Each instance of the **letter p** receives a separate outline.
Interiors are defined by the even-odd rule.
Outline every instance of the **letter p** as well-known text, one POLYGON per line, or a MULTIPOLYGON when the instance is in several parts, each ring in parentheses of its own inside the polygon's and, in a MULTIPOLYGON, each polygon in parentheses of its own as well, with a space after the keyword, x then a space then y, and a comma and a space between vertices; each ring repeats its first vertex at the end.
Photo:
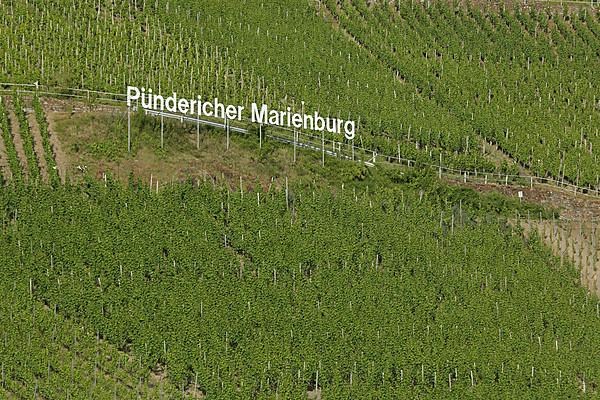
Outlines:
POLYGON ((140 92, 138 88, 132 86, 128 86, 127 89, 127 106, 130 107, 132 101, 138 100, 140 96, 140 92))

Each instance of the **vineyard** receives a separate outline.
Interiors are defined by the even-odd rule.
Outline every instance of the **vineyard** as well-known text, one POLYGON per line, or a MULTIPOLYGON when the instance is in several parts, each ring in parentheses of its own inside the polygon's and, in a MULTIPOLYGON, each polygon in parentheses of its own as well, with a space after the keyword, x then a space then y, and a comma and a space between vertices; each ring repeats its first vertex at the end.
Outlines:
POLYGON ((86 88, 123 93, 128 82, 187 95, 217 96, 222 100, 247 105, 252 101, 263 102, 274 108, 289 106, 299 111, 301 99, 306 102, 306 110, 358 120, 360 145, 391 154, 399 153, 406 158, 438 162, 457 168, 485 171, 502 168, 485 157, 488 142, 497 144, 508 154, 540 175, 566 179, 581 186, 598 187, 597 143, 600 101, 594 75, 598 65, 600 22, 597 11, 590 7, 562 13, 548 9, 520 9, 482 10, 476 6, 454 7, 441 0, 422 4, 404 2, 367 5, 364 1, 272 2, 268 5, 254 0, 246 0, 239 4, 164 2, 104 3, 85 2, 77 9, 69 2, 35 3, 12 2, 3 5, 1 46, 5 57, 0 69, 0 80, 86 88))
POLYGON ((340 10, 333 2, 328 2, 327 8, 344 29, 393 71, 402 71, 403 77, 416 83, 429 98, 451 110, 452 114, 469 123, 479 137, 488 142, 496 143, 514 158, 543 176, 566 177, 576 183, 598 186, 598 158, 594 153, 594 147, 598 145, 598 127, 600 120, 600 99, 593 75, 600 61, 600 26, 597 15, 586 9, 575 15, 559 15, 540 12, 506 11, 487 13, 475 8, 453 9, 444 2, 437 2, 427 9, 402 4, 397 7, 375 7, 369 10, 361 1, 344 1, 340 10), (398 48, 398 43, 412 43, 411 48, 398 48))
POLYGON ((50 2, 10 1, 0 3, 0 399, 125 399, 560 398, 592 398, 600 393, 600 268, 595 212, 572 224, 555 209, 498 194, 483 194, 444 183, 441 171, 459 171, 449 178, 465 185, 496 176, 508 189, 510 177, 527 170, 532 179, 511 181, 533 187, 534 178, 559 181, 596 196, 600 187, 599 147, 600 101, 596 72, 600 66, 600 15, 594 6, 567 7, 354 0, 201 2, 139 0, 126 2, 57 0, 50 2), (359 122, 356 139, 293 131, 293 139, 263 126, 239 125, 231 146, 227 124, 226 148, 212 138, 214 129, 170 120, 106 103, 102 96, 123 93, 128 84, 189 97, 197 95, 247 107, 252 102, 359 122), (173 146, 182 158, 208 151, 249 158, 244 165, 287 162, 285 172, 268 170, 251 182, 236 176, 222 182, 191 170, 185 179, 158 180, 152 171, 132 172, 147 150, 140 142, 147 141, 164 164, 172 162, 166 147, 173 146), (115 176, 101 169, 114 160, 131 169, 115 176), (98 161, 92 174, 83 166, 72 160, 98 161), (377 154, 390 165, 375 167, 377 154), (127 129, 136 133, 133 144, 126 138, 127 129))
MULTIPOLYGON (((599 360, 591 349, 598 347, 598 301, 578 286, 578 275, 571 265, 551 258, 537 241, 524 243, 520 235, 488 210, 474 211, 470 204, 447 208, 442 198, 409 190, 391 190, 377 195, 344 190, 334 195, 327 191, 297 189, 286 192, 233 192, 202 184, 178 185, 156 194, 143 187, 90 182, 80 187, 53 189, 26 189, 3 193, 3 282, 12 287, 18 299, 34 299, 60 315, 83 323, 100 338, 137 357, 145 368, 164 368, 175 385, 189 392, 196 390, 218 398, 278 396, 296 398, 318 387, 324 397, 409 396, 416 393, 444 398, 507 396, 528 392, 533 396, 568 395, 595 391, 599 360)), ((9 390, 18 382, 32 382, 10 357, 2 358, 9 390)), ((26 316, 26 322, 42 332, 44 315, 27 304, 8 304, 26 316)), ((41 360, 38 390, 52 386, 45 369, 61 369, 49 355, 41 360)))

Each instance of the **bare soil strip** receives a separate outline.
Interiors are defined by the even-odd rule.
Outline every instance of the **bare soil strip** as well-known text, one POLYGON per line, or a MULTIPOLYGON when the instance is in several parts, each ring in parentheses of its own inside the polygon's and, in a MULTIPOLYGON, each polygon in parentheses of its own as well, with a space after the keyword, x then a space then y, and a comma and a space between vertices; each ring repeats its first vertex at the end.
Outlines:
POLYGON ((61 144, 57 136, 54 134, 55 130, 55 123, 52 112, 54 108, 52 99, 41 98, 41 100, 43 111, 46 116, 48 125, 49 140, 53 151, 53 155, 58 171, 58 173, 62 183, 65 183, 68 165, 68 161, 67 157, 63 151, 61 144))
POLYGON ((12 173, 10 169, 9 161, 7 151, 4 142, 3 136, 0 134, 0 173, 5 180, 12 179, 12 173))
POLYGON ((522 227, 524 236, 529 238, 536 233, 546 247, 550 249, 555 257, 559 257, 562 263, 568 261, 574 264, 580 272, 579 283, 593 293, 600 295, 600 243, 600 198, 595 198, 548 185, 535 185, 531 187, 521 187, 492 184, 483 184, 456 182, 459 186, 468 187, 480 192, 498 192, 510 197, 518 198, 518 192, 522 192, 523 200, 559 210, 561 218, 554 220, 541 220, 538 215, 521 215, 519 221, 514 224, 522 227))
MULTIPOLYGON (((46 162, 44 150, 43 145, 43 141, 38 123, 36 118, 35 113, 30 107, 26 112, 33 140, 34 150, 42 178, 45 183, 49 182, 49 178, 48 167, 46 162)), ((28 106, 31 107, 31 100, 28 101, 28 106)))
POLYGON ((14 105, 11 98, 7 97, 6 100, 6 106, 8 114, 8 118, 11 126, 11 132, 17 155, 19 159, 21 166, 23 175, 28 181, 29 177, 29 169, 26 155, 24 149, 22 137, 21 138, 19 123, 14 109, 14 105))

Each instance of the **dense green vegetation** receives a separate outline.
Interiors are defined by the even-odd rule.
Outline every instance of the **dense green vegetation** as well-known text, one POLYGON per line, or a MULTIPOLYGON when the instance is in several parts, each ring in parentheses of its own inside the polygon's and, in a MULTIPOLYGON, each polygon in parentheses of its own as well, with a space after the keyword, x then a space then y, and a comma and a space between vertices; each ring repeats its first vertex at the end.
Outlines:
POLYGON ((368 7, 361 0, 343 0, 340 8, 332 0, 325 2, 339 23, 379 60, 407 80, 416 84, 427 98, 446 108, 459 119, 467 121, 478 136, 498 144, 510 155, 542 176, 564 176, 579 184, 598 186, 598 159, 593 149, 599 145, 600 103, 596 74, 600 64, 600 22, 597 14, 587 8, 576 14, 515 9, 482 10, 478 7, 455 7, 444 1, 433 2, 427 8, 406 2, 368 7))
POLYGON ((157 382, 149 383, 149 370, 129 355, 118 351, 115 347, 104 342, 86 327, 65 319, 62 315, 31 297, 30 285, 20 272, 12 278, 3 271, 0 286, 2 297, 0 304, 0 337, 2 341, 0 348, 0 397, 24 399, 40 398, 49 399, 115 399, 156 398, 173 398, 180 392, 167 381, 161 384, 157 382))
POLYGON ((28 177, 31 183, 40 180, 40 175, 39 162, 35 153, 33 140, 28 119, 23 108, 24 106, 21 96, 16 95, 12 97, 14 104, 13 104, 15 113, 19 126, 19 133, 22 143, 23 149, 26 159, 26 163, 28 167, 28 177))
MULTIPOLYGON (((33 297, 67 318, 81 321, 101 338, 140 359, 145 367, 164 366, 174 385, 187 387, 194 382, 212 398, 275 396, 297 399, 317 383, 324 397, 410 397, 418 394, 443 398, 532 396, 537 397, 578 395, 585 380, 587 393, 595 392, 600 369, 595 351, 600 342, 597 301, 578 286, 575 269, 550 257, 536 241, 524 243, 521 236, 490 211, 475 212, 468 204, 447 204, 432 191, 422 192, 404 187, 371 194, 349 189, 336 192, 296 188, 283 192, 231 192, 203 184, 176 185, 155 194, 133 182, 127 187, 90 181, 86 185, 51 188, 24 188, 0 192, 2 216, 2 284, 14 286, 22 298, 31 291, 33 297)), ((5 357, 5 367, 14 371, 13 379, 29 380, 13 363, 21 360, 5 357)))
POLYGON ((6 108, 5 98, 0 98, 0 132, 6 149, 10 170, 10 176, 3 176, 4 181, 13 180, 16 182, 22 182, 22 172, 11 133, 11 129, 6 108))
MULTIPOLYGON (((535 237, 526 240, 510 219, 521 213, 550 218, 553 212, 530 204, 443 185, 425 171, 353 164, 343 171, 313 163, 334 187, 280 183, 286 189, 232 189, 197 181, 149 189, 146 183, 85 180, 60 186, 45 114, 38 99, 32 98, 51 184, 43 185, 22 98, 14 92, 11 104, 23 138, 27 172, 19 163, 7 114, 7 98, 0 100, 0 128, 11 172, 0 189, 0 395, 10 398, 87 399, 194 397, 197 392, 209 398, 303 398, 318 388, 323 398, 572 398, 598 395, 600 380, 600 302, 579 285, 578 273, 569 263, 554 259, 535 237), (167 377, 160 384, 151 370, 167 377)), ((599 170, 594 148, 598 147, 599 102, 595 77, 600 61, 600 20, 596 11, 488 9, 446 2, 284 1, 243 0, 238 2, 165 0, 4 2, 0 4, 0 81, 124 92, 127 83, 235 103, 264 102, 274 107, 300 107, 361 121, 357 144, 388 154, 461 169, 509 171, 486 153, 490 142, 537 174, 597 187, 599 170)), ((92 143, 76 142, 77 150, 110 160, 124 156, 123 118, 114 123, 114 134, 92 143)), ((133 119, 135 156, 140 139, 157 146, 157 121, 137 115, 133 119)), ((272 143, 267 141, 257 157, 268 159, 272 143)), ((185 147, 187 138, 179 137, 168 143, 185 147)), ((167 123, 167 134, 180 132, 167 123)))
POLYGON ((56 185, 60 183, 56 162, 54 156, 54 150, 50 142, 50 134, 48 130, 48 124, 40 101, 38 97, 34 97, 32 101, 36 119, 40 130, 40 135, 41 135, 45 161, 48 169, 49 180, 52 185, 56 185))
POLYGON ((289 105, 300 111, 300 100, 306 101, 305 111, 315 110, 360 120, 358 143, 387 154, 439 164, 440 155, 445 166, 481 171, 497 168, 485 156, 484 141, 496 142, 507 153, 539 175, 564 178, 582 186, 598 184, 598 161, 593 149, 598 146, 599 101, 595 73, 599 66, 600 26, 597 12, 587 6, 579 11, 522 10, 518 9, 482 10, 477 6, 456 6, 444 1, 422 2, 374 2, 369 7, 364 0, 311 2, 281 0, 267 3, 256 0, 227 3, 206 0, 192 3, 180 1, 141 1, 124 3, 85 1, 78 8, 67 2, 3 2, 0 47, 4 53, 4 62, 0 66, 0 80, 16 81, 124 92, 128 83, 189 95, 216 96, 225 101, 243 104, 258 100, 280 108, 289 105))

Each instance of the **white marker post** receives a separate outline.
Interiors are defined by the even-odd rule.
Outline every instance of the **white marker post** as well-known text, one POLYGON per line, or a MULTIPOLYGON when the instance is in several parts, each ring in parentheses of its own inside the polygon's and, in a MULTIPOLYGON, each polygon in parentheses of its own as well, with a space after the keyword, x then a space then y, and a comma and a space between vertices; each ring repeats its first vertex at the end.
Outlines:
POLYGON ((230 137, 230 133, 229 122, 227 118, 226 119, 225 117, 224 122, 226 129, 227 136, 226 143, 226 150, 229 150, 230 137))
POLYGON ((127 97, 128 119, 128 151, 130 154, 131 150, 131 122, 130 113, 132 99, 133 100, 137 101, 139 99, 140 93, 139 89, 135 87, 129 86, 127 88, 127 97))
POLYGON ((164 148, 164 116, 161 112, 161 138, 160 136, 161 144, 161 149, 164 148))
POLYGON ((322 132, 322 165, 323 167, 325 164, 325 147, 324 132, 322 132))
POLYGON ((132 152, 131 151, 131 122, 130 109, 129 104, 127 109, 128 127, 128 153, 132 152))
POLYGON ((295 165, 296 161, 296 153, 297 141, 296 130, 294 127, 293 132, 293 162, 295 165))

